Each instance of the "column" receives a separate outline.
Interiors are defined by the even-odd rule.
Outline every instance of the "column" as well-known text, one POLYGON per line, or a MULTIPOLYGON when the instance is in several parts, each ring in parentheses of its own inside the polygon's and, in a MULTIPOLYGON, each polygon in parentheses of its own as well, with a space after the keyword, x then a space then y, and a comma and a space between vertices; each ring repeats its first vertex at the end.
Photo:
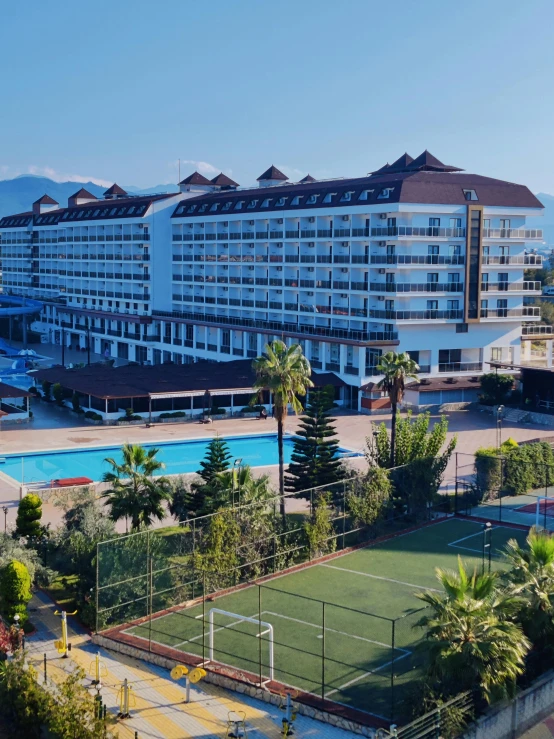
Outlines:
MULTIPOLYGON (((530 351, 531 353, 531 347, 532 341, 521 341, 521 363, 524 364, 529 363, 531 356, 530 351)), ((548 346, 548 341, 547 344, 548 346)))
POLYGON ((551 368, 553 365, 553 340, 551 339, 547 339, 545 343, 546 343, 547 368, 551 368))
POLYGON ((344 373, 347 362, 347 347, 343 344, 339 344, 339 372, 344 373))
POLYGON ((431 349, 430 354, 430 375, 437 375, 439 372, 439 366, 438 357, 439 349, 431 349))

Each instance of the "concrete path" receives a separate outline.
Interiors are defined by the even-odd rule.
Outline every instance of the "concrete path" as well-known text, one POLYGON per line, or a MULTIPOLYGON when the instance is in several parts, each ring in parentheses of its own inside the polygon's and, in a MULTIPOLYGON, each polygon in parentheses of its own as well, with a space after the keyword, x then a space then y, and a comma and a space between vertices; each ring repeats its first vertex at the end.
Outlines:
MULTIPOLYGON (((53 645, 60 634, 60 618, 54 614, 55 607, 45 595, 39 592, 34 595, 30 605, 32 621, 37 627, 37 634, 27 640, 27 648, 39 674, 39 679, 43 680, 43 657, 47 654, 47 678, 56 681, 62 680, 77 664, 90 676, 95 656, 99 651, 103 670, 101 695, 110 714, 115 717, 119 709, 118 691, 125 677, 132 686, 134 699, 130 719, 117 721, 115 728, 121 739, 134 739, 136 731, 139 739, 185 739, 200 737, 207 739, 227 737, 227 724, 229 717, 237 712, 245 713, 248 739, 281 739, 281 723, 284 713, 276 707, 248 697, 232 693, 206 683, 191 685, 191 701, 186 705, 184 683, 171 680, 168 671, 135 659, 101 649, 92 644, 88 635, 72 618, 68 618, 70 640, 72 647, 69 659, 61 659, 53 645)), ((352 734, 299 715, 294 726, 296 739, 349 739, 352 734)))

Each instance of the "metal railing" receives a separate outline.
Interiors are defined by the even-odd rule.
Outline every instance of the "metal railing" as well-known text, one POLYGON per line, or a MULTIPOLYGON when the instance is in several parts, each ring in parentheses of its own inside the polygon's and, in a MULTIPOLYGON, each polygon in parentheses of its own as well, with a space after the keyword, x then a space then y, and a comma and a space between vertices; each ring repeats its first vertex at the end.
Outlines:
POLYGON ((509 228, 505 229, 499 228, 484 228, 482 231, 483 238, 518 239, 543 239, 543 230, 539 229, 509 228))
POLYGON ((423 237, 446 238, 464 238, 466 234, 466 228, 419 227, 411 226, 392 226, 388 227, 375 227, 371 228, 371 236, 374 237, 423 237))

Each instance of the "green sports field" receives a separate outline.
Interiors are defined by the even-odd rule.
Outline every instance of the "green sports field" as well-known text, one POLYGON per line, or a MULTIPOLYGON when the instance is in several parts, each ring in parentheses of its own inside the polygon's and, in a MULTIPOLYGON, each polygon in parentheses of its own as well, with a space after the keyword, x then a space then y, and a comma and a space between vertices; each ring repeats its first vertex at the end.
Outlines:
MULTIPOLYGON (((277 576, 260 586, 254 585, 181 611, 162 616, 128 629, 127 633, 158 644, 171 647, 244 670, 268 680, 271 676, 271 641, 273 645, 273 676, 275 680, 388 719, 397 719, 402 716, 402 699, 411 682, 417 679, 420 658, 416 649, 421 633, 415 625, 422 614, 413 612, 423 607, 414 594, 437 586, 435 567, 455 568, 459 554, 472 567, 482 568, 483 526, 475 522, 451 518, 395 538, 286 575, 277 576)), ((492 568, 503 567, 498 553, 511 537, 524 542, 525 532, 496 524, 492 531, 492 568)))

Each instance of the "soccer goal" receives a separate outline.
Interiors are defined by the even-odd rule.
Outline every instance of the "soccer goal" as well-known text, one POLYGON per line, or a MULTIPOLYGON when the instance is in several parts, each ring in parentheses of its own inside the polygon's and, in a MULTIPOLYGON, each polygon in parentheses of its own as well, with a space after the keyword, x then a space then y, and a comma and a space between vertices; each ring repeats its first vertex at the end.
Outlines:
POLYGON ((261 620, 255 617, 248 617, 229 611, 216 608, 211 608, 208 614, 209 636, 209 661, 214 661, 214 644, 216 632, 232 627, 244 622, 256 625, 260 628, 259 633, 255 634, 255 638, 260 639, 266 635, 269 649, 269 679, 271 682, 274 678, 274 633, 272 624, 261 620), (214 614, 218 614, 232 619, 231 623, 226 626, 214 626, 214 614))
POLYGON ((546 523, 546 517, 550 517, 554 516, 554 497, 539 496, 536 501, 535 527, 539 530, 546 530, 550 527, 541 524, 541 520, 546 523))

